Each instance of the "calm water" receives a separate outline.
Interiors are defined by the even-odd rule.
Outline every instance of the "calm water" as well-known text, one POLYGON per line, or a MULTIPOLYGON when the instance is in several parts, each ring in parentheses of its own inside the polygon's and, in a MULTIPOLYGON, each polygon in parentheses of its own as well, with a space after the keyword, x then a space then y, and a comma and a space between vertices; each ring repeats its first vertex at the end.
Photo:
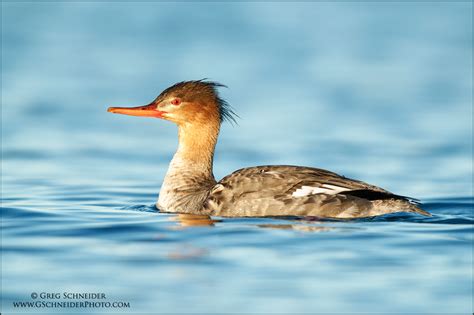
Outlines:
MULTIPOLYGON (((442 3, 230 3, 26 3, 2 2, 2 313, 29 312, 160 312, 379 312, 472 313, 473 222, 472 149, 472 23, 470 2, 442 3), (178 81, 206 77, 229 85, 221 92, 241 117, 237 126, 224 125, 216 155, 215 174, 218 179, 240 167, 263 164, 296 164, 322 167, 376 184, 400 194, 419 198, 433 216, 428 218, 410 214, 399 214, 353 221, 288 219, 195 219, 157 212, 153 207, 169 161, 176 146, 176 129, 171 123, 105 113, 109 105, 145 105, 164 88, 178 81), (15 308, 13 302, 32 301, 31 293, 104 293, 107 301, 127 301, 130 308, 15 308)), ((40 296, 33 301, 48 301, 40 296)))

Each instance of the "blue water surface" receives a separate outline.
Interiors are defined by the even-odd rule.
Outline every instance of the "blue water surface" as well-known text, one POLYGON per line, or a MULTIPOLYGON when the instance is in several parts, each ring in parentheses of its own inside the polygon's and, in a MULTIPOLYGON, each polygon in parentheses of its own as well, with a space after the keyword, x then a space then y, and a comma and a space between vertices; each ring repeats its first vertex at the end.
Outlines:
POLYGON ((472 2, 228 2, 2 2, 2 314, 31 312, 56 313, 169 313, 262 312, 271 313, 376 312, 471 313, 473 288, 472 81, 472 2), (166 87, 181 80, 209 78, 230 86, 221 92, 239 115, 238 126, 223 125, 215 159, 215 174, 218 179, 241 167, 266 164, 291 164, 321 167, 384 187, 399 194, 419 198, 432 218, 409 214, 393 214, 370 219, 317 221, 313 218, 193 218, 157 212, 153 206, 177 142, 176 129, 170 122, 108 114, 106 107, 147 104, 166 87), (18 301, 66 301, 38 296, 32 300, 31 293, 105 293, 107 302, 128 301, 130 307, 14 307, 18 301))

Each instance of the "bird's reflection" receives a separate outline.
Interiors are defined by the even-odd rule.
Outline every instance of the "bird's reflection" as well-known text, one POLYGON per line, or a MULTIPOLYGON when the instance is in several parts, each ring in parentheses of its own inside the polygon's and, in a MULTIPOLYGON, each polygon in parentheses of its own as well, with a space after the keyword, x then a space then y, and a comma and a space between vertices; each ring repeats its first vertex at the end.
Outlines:
MULTIPOLYGON (((209 216, 205 215, 185 214, 178 214, 170 219, 178 223, 176 228, 199 227, 210 226, 214 226, 215 223, 222 222, 222 220, 214 219, 209 216)), ((290 230, 294 230, 306 232, 325 232, 335 229, 327 226, 321 226, 298 224, 258 224, 257 227, 262 228, 275 229, 290 230)))
POLYGON ((177 214, 177 215, 171 218, 171 220, 176 221, 180 227, 186 227, 207 226, 214 226, 214 223, 219 222, 221 222, 219 220, 211 219, 211 217, 206 215, 184 214, 177 214))
POLYGON ((306 232, 325 232, 329 231, 334 230, 334 228, 326 226, 314 226, 310 225, 294 224, 262 224, 260 225, 256 225, 261 228, 275 229, 290 230, 294 230, 306 232))

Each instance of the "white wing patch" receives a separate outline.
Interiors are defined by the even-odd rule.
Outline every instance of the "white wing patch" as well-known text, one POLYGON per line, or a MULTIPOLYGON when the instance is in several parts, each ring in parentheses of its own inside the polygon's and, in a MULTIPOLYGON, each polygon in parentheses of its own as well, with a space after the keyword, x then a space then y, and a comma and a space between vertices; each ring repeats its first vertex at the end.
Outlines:
POLYGON ((303 186, 294 192, 293 192, 292 196, 295 197, 302 197, 317 194, 328 194, 332 195, 337 194, 341 192, 351 190, 351 189, 346 188, 328 184, 324 184, 320 187, 303 186))

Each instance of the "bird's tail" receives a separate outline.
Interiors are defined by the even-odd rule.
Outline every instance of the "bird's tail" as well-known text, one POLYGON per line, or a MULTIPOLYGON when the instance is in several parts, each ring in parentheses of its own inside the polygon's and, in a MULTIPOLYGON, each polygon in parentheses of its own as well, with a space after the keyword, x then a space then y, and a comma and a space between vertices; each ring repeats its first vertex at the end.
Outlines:
POLYGON ((424 210, 419 207, 419 204, 409 203, 409 208, 407 210, 408 212, 417 213, 422 215, 431 217, 432 215, 432 214, 424 210))

